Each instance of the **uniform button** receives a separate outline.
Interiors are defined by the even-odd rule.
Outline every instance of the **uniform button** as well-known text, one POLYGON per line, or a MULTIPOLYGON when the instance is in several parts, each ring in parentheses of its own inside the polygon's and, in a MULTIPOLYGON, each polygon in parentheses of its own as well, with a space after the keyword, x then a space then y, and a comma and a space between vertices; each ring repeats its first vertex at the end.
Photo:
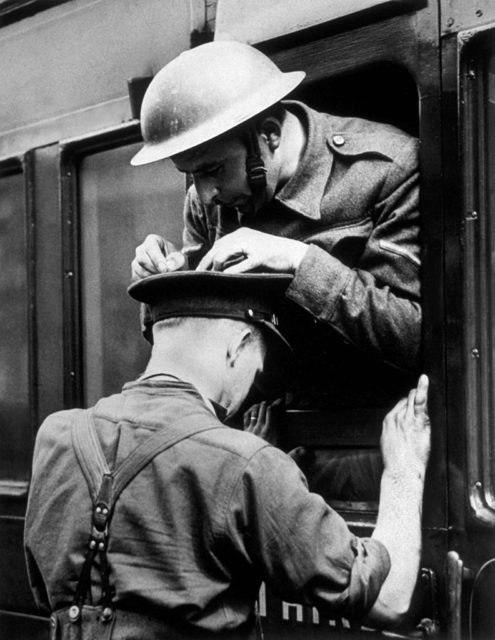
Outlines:
POLYGON ((344 137, 341 135, 336 135, 334 136, 333 137, 333 142, 336 146, 340 146, 344 145, 345 141, 344 137))

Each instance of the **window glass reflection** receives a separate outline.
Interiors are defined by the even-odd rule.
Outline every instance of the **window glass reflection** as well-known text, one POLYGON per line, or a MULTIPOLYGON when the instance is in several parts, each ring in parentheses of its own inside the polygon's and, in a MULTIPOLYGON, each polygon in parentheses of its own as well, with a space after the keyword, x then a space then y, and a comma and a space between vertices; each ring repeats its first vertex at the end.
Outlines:
POLYGON ((104 151, 86 157, 81 163, 79 173, 79 198, 81 249, 81 271, 85 401, 89 406, 102 396, 118 392, 125 381, 135 378, 144 367, 149 353, 148 346, 141 335, 138 304, 127 296, 126 289, 130 282, 130 266, 136 248, 148 233, 155 232, 165 236, 180 248, 181 244, 184 180, 169 161, 159 162, 136 168, 129 165, 130 158, 142 145, 138 144, 104 151))
POLYGON ((0 194, 2 205, 0 209, 0 251, 2 268, 0 272, 0 296, 4 304, 0 305, 0 321, 2 328, 0 340, 0 426, 2 437, 2 445, 0 449, 0 479, 19 480, 27 480, 29 475, 30 431, 28 351, 29 340, 28 329, 27 257, 24 200, 24 176, 21 172, 0 178, 0 194))

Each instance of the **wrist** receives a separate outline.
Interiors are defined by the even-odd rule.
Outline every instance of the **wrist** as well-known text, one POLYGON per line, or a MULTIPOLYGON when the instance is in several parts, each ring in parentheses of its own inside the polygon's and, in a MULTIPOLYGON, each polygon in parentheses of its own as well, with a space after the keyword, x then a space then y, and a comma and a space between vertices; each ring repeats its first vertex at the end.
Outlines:
POLYGON ((411 504, 416 502, 421 503, 424 489, 424 481, 425 475, 424 471, 409 469, 405 470, 393 469, 384 469, 381 481, 381 497, 388 496, 398 500, 406 500, 411 501, 411 504))
POLYGON ((305 256, 310 246, 300 241, 294 241, 292 256, 292 266, 293 272, 296 272, 305 256))

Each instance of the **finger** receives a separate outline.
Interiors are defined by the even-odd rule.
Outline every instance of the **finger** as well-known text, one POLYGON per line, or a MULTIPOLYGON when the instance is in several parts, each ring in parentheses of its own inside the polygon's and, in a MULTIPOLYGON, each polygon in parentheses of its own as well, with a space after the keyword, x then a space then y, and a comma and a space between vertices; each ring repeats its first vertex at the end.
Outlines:
POLYGON ((254 432, 258 429, 259 420, 258 417, 260 409, 260 404, 255 404, 251 406, 247 413, 248 417, 248 425, 249 431, 254 432))
POLYGON ((168 240, 164 240, 163 247, 163 251, 166 256, 168 256, 174 253, 177 253, 178 251, 173 242, 172 242, 168 240))
POLYGON ((258 420, 264 422, 266 421, 267 409, 268 405, 267 401, 262 401, 258 406, 258 420))
POLYGON ((398 401, 394 407, 389 411, 385 417, 384 422, 385 422, 396 419, 396 415, 406 406, 407 402, 407 398, 402 398, 402 399, 398 401))
POLYGON ((416 389, 411 389, 407 397, 407 409, 406 414, 412 418, 413 416, 414 418, 414 406, 416 394, 416 389))
POLYGON ((206 271, 212 269, 213 257, 215 253, 215 246, 213 246, 203 257, 199 263, 196 268, 197 271, 206 271))
POLYGON ((302 446, 300 446, 288 452, 288 454, 296 463, 302 460, 306 454, 306 448, 302 446))
POLYGON ((279 419, 280 419, 282 408, 282 402, 283 402, 282 398, 278 398, 272 402, 267 402, 266 415, 266 421, 272 426, 279 426, 273 423, 279 419))
POLYGON ((251 415, 251 409, 248 409, 248 410, 244 412, 243 419, 243 423, 245 431, 246 430, 249 428, 251 415))
POLYGON ((244 260, 224 269, 224 273, 237 274, 247 272, 259 266, 259 262, 252 259, 252 257, 249 257, 244 260))
POLYGON ((148 269, 152 268, 155 273, 167 272, 167 263, 163 248, 157 243, 148 247, 146 251, 146 255, 147 261, 144 265, 140 263, 148 269))
POLYGON ((163 271, 171 272, 175 271, 180 270, 184 267, 185 263, 185 259, 184 255, 180 252, 175 252, 170 254, 165 258, 165 262, 163 271))
POLYGON ((285 398, 281 397, 276 399, 270 404, 270 408, 278 410, 279 408, 283 408, 285 400, 285 398))
POLYGON ((154 274, 154 273, 145 268, 135 261, 131 265, 131 277, 133 281, 136 281, 147 277, 154 274))
POLYGON ((422 374, 419 379, 418 384, 415 395, 414 406, 414 411, 416 415, 422 415, 427 414, 428 410, 428 397, 429 381, 428 377, 424 374, 422 374))

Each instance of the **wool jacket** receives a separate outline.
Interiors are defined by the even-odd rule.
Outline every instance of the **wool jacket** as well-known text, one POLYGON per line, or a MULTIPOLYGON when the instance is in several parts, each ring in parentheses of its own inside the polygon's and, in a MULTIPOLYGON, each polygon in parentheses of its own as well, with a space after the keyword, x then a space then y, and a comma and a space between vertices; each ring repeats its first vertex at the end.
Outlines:
POLYGON ((222 205, 203 206, 193 185, 188 191, 184 212, 184 251, 192 269, 219 238, 243 226, 271 234, 299 240, 310 245, 287 292, 287 297, 335 332, 346 342, 386 363, 407 371, 414 370, 419 364, 421 339, 420 270, 420 235, 418 201, 418 140, 393 127, 357 118, 345 118, 317 112, 299 102, 287 101, 284 105, 303 122, 307 135, 307 145, 296 172, 275 196, 253 217, 222 205))

